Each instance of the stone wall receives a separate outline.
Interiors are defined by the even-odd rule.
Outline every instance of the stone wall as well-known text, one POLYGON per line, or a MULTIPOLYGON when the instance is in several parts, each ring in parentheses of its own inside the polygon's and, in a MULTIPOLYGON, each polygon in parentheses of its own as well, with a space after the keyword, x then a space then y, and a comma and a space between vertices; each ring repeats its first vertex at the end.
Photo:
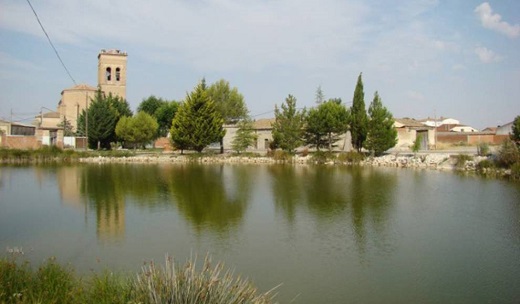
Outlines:
POLYGON ((2 148, 3 147, 13 149, 37 149, 41 147, 41 142, 39 142, 36 136, 10 136, 2 135, 2 139, 0 140, 2 148))

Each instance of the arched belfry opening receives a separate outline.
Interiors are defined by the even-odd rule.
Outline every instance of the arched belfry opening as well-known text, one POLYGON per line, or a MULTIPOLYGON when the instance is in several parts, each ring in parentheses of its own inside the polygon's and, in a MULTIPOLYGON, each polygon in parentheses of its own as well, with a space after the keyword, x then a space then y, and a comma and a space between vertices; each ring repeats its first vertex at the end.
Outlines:
POLYGON ((114 96, 119 96, 126 100, 126 87, 127 53, 116 49, 110 49, 108 50, 102 49, 98 56, 98 87, 107 95, 111 93, 114 96))

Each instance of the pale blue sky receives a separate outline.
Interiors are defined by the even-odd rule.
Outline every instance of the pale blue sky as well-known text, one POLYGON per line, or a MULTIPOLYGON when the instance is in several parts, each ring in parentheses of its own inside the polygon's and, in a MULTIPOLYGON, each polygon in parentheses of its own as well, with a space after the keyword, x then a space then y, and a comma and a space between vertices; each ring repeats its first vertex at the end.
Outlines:
MULTIPOLYGON (((367 108, 377 89, 385 106, 397 117, 423 118, 436 115, 455 118, 479 129, 511 122, 520 112, 520 0, 506 0, 485 2, 468 0, 452 1, 421 0, 389 1, 301 0, 161 0, 139 1, 127 0, 30 0, 76 82, 97 85, 97 55, 100 49, 116 48, 128 52, 127 98, 134 111, 143 98, 153 95, 181 101, 203 76, 209 84, 224 77, 244 95, 251 115, 258 117, 271 117, 275 104, 281 104, 288 94, 295 95, 299 107, 313 107, 316 87, 321 86, 327 98, 340 96, 346 104, 351 101, 358 73, 363 72, 367 108)), ((15 119, 27 118, 45 108, 55 110, 62 90, 73 85, 48 43, 27 2, 22 0, 0 0, 0 117, 9 119, 11 110, 16 114, 15 119)))

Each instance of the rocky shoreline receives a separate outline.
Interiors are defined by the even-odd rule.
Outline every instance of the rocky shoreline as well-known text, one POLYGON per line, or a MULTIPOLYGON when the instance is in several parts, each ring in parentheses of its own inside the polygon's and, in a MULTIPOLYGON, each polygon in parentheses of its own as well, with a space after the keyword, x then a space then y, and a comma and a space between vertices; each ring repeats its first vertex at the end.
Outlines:
MULTIPOLYGON (((264 156, 244 156, 214 155, 194 157, 190 155, 170 154, 158 154, 156 155, 142 155, 127 157, 103 157, 103 156, 79 159, 83 163, 152 163, 156 164, 169 163, 192 163, 247 164, 273 164, 286 163, 306 165, 311 164, 340 165, 348 165, 354 163, 343 162, 336 159, 322 162, 314 159, 311 155, 303 156, 297 155, 286 161, 264 156)), ((369 157, 355 164, 363 166, 386 167, 413 168, 443 170, 452 170, 475 171, 479 162, 489 158, 480 156, 473 156, 471 160, 467 160, 463 166, 457 165, 458 161, 456 155, 445 153, 423 153, 418 155, 408 154, 390 154, 378 157, 369 157)))

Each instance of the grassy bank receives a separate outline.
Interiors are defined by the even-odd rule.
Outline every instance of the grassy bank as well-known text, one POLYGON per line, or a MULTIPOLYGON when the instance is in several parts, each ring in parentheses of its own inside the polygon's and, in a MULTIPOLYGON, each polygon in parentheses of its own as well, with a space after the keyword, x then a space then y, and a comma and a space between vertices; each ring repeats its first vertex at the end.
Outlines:
POLYGON ((135 153, 128 151, 86 151, 64 150, 54 146, 45 146, 41 148, 33 150, 11 149, 0 148, 0 163, 5 164, 31 164, 54 163, 64 163, 73 162, 83 158, 103 156, 118 157, 125 157, 134 156, 135 153))
POLYGON ((0 259, 0 303, 178 303, 272 303, 273 297, 271 292, 261 293, 248 281, 234 276, 232 272, 224 269, 222 262, 212 266, 208 256, 198 271, 195 260, 189 260, 183 265, 179 265, 171 258, 167 257, 164 265, 159 267, 152 263, 146 264, 138 274, 126 276, 114 274, 107 272, 86 277, 79 277, 72 268, 59 265, 54 259, 50 259, 35 270, 26 262, 18 262, 13 259, 0 259))

